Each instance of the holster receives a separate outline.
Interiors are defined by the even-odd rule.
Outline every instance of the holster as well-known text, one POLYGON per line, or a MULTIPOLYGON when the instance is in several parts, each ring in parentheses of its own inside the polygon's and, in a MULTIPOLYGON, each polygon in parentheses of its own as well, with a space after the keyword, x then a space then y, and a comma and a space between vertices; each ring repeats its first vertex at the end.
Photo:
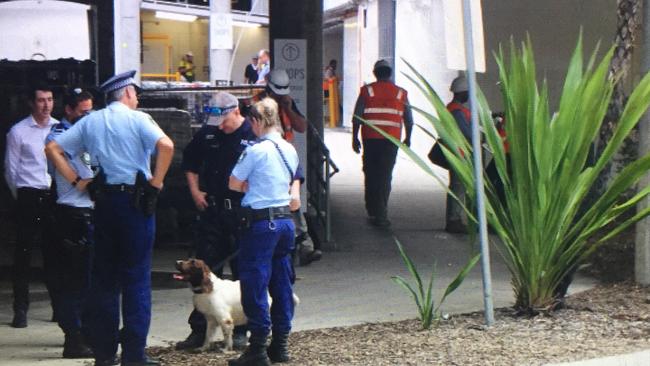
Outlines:
POLYGON ((98 173, 87 186, 87 190, 92 201, 96 201, 101 198, 103 192, 103 188, 106 183, 106 176, 103 170, 99 167, 98 173))
POLYGON ((133 196, 133 206, 146 216, 150 216, 155 213, 159 191, 159 190, 151 185, 142 171, 138 171, 135 184, 135 190, 133 196))
POLYGON ((240 230, 247 230, 250 226, 252 222, 252 210, 250 207, 246 207, 236 206, 238 207, 233 207, 233 209, 237 223, 237 228, 240 230))

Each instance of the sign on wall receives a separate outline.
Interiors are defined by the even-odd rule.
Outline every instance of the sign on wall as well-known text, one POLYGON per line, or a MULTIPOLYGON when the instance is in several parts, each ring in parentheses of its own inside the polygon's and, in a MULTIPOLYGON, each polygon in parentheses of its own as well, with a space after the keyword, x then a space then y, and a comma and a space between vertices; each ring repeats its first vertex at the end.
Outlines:
POLYGON ((210 19, 210 50, 229 50, 233 48, 232 14, 228 13, 212 13, 210 19))

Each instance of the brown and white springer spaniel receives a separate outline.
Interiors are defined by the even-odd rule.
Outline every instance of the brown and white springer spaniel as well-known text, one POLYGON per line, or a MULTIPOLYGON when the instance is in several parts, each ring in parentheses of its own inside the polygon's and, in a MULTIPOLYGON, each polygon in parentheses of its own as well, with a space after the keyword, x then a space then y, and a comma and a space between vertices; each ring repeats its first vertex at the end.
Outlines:
MULTIPOLYGON (((210 344, 213 340, 218 326, 222 329, 226 351, 232 351, 233 347, 232 337, 234 326, 245 325, 247 321, 241 302, 240 281, 225 280, 218 278, 202 260, 194 259, 176 261, 176 268, 181 273, 173 275, 175 279, 189 282, 193 294, 193 301, 195 309, 204 315, 207 321, 207 327, 205 341, 200 350, 205 351, 209 349, 210 344)), ((294 305, 299 304, 299 298, 293 293, 294 305)), ((269 296, 269 306, 272 298, 269 296)))

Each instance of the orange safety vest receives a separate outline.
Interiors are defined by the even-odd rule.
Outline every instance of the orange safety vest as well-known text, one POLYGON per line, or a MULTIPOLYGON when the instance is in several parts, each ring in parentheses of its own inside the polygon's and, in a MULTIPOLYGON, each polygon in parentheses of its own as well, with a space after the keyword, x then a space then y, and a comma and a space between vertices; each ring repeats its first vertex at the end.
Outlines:
MULTIPOLYGON (((471 125, 471 114, 470 109, 466 107, 462 104, 457 102, 450 102, 447 106, 447 110, 451 113, 455 112, 453 111, 458 111, 462 112, 464 116, 467 123, 471 125)), ((464 152, 460 147, 459 150, 460 155, 464 157, 465 153, 464 152)))
MULTIPOLYGON (((284 109, 278 104, 279 113, 279 117, 282 125, 284 139, 289 142, 293 142, 294 138, 294 134, 290 118, 284 109)), ((264 98, 269 96, 264 90, 251 98, 253 103, 261 101, 264 98)))
MULTIPOLYGON (((407 98, 407 91, 388 81, 377 81, 361 88, 360 94, 364 101, 364 111, 362 117, 365 121, 369 122, 399 140, 401 136, 405 106, 407 98)), ((383 139, 384 137, 370 126, 363 124, 361 128, 362 139, 383 139)))

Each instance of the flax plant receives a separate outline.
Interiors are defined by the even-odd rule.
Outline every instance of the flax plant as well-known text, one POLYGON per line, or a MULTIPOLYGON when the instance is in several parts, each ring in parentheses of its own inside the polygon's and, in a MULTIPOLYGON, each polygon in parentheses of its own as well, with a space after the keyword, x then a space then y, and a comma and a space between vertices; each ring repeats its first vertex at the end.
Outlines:
POLYGON ((476 254, 470 260, 459 272, 446 288, 444 293, 438 302, 437 307, 434 299, 433 288, 435 277, 435 264, 432 270, 428 285, 425 291, 424 284, 415 264, 407 254, 398 239, 394 238, 401 257, 415 282, 416 283, 412 284, 401 276, 393 276, 392 280, 405 289, 411 294, 418 310, 419 318, 423 329, 429 329, 433 324, 441 319, 441 307, 447 297, 461 285, 467 275, 480 259, 480 255, 476 254))
MULTIPOLYGON (((515 308, 532 313, 553 308, 558 287, 600 244, 616 235, 650 213, 650 207, 634 212, 637 203, 650 194, 650 186, 638 187, 635 195, 627 200, 622 194, 635 186, 650 169, 650 153, 627 165, 611 182, 602 195, 593 202, 585 200, 599 174, 615 154, 650 104, 650 76, 646 75, 632 92, 614 131, 603 152, 591 165, 588 160, 590 147, 596 138, 615 84, 619 77, 608 75, 608 66, 613 54, 613 47, 597 62, 597 47, 585 64, 581 36, 571 58, 556 112, 551 114, 547 82, 538 85, 534 57, 530 40, 518 47, 511 41, 507 59, 502 48, 495 55, 499 71, 505 116, 507 141, 510 148, 508 155, 492 120, 489 106, 482 92, 478 91, 479 118, 487 149, 493 157, 498 174, 504 185, 505 197, 501 200, 491 182, 485 181, 487 220, 500 240, 499 249, 508 266, 516 299, 515 308)), ((443 102, 424 77, 408 63, 412 73, 406 75, 428 99, 438 116, 413 107, 430 122, 446 145, 443 151, 452 168, 461 179, 471 200, 475 200, 474 174, 471 145, 462 135, 452 115, 447 111, 443 102)), ((423 169, 442 183, 429 166, 409 148, 400 144, 400 148, 423 169)), ((471 221, 475 219, 472 213, 468 212, 471 221)))

